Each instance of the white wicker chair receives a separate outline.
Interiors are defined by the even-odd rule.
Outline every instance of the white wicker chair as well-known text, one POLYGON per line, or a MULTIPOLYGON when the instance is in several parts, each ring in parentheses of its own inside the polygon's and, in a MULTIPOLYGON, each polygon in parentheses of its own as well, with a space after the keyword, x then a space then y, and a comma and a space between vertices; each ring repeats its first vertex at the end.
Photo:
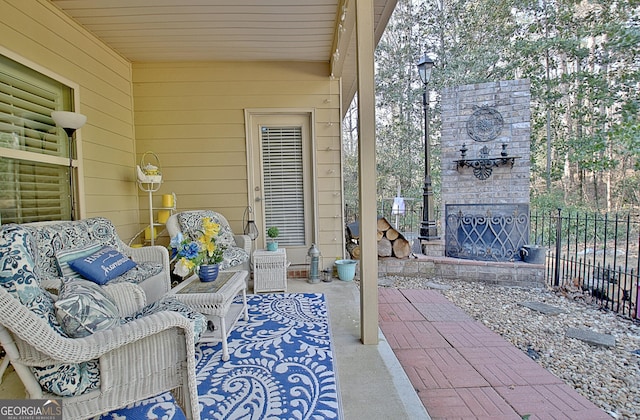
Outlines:
MULTIPOLYGON (((198 217, 203 218, 210 214, 214 215, 219 221, 221 226, 226 227, 231 232, 229 224, 226 218, 222 214, 208 210, 192 210, 174 214, 170 216, 166 223, 166 229, 171 238, 180 233, 186 236, 186 233, 182 231, 179 219, 180 220, 181 215, 194 215, 198 217)), ((252 247, 252 243, 250 237, 247 235, 232 234, 237 247, 245 251, 247 257, 245 261, 239 264, 223 268, 225 271, 238 271, 242 270, 250 272, 250 258, 252 247)))
MULTIPOLYGON (((163 311, 81 338, 66 338, 57 333, 48 322, 31 311, 0 286, 0 342, 4 348, 11 363, 25 386, 28 398, 49 398, 62 399, 63 415, 64 419, 86 419, 123 407, 132 403, 171 390, 189 419, 200 419, 195 375, 194 334, 190 322, 182 315, 169 311, 163 311), (81 395, 72 397, 62 397, 44 393, 29 366, 44 366, 61 363, 80 363, 98 358, 100 369, 100 387, 81 395)), ((121 315, 128 315, 138 310, 145 301, 144 292, 136 285, 124 283, 105 288, 118 305, 121 315)))
MULTIPOLYGON (((128 246, 117 236, 115 227, 110 220, 99 217, 75 221, 51 221, 28 223, 22 225, 30 231, 35 237, 42 236, 42 242, 38 242, 38 252, 37 262, 43 274, 54 272, 56 277, 58 276, 55 255, 50 249, 53 245, 49 242, 54 238, 59 241, 61 237, 74 244, 86 242, 91 240, 93 233, 81 230, 78 226, 92 226, 94 231, 96 226, 103 228, 102 232, 107 232, 106 236, 102 238, 110 240, 105 245, 113 246, 118 250, 136 262, 154 262, 162 265, 162 271, 154 276, 148 278, 138 284, 145 292, 147 303, 155 302, 167 294, 171 288, 171 283, 169 267, 169 255, 165 246, 148 246, 140 248, 133 248, 128 246), (58 235, 42 234, 45 230, 60 229, 65 235, 58 235)), ((46 276, 40 280, 43 288, 54 289, 59 288, 59 278, 52 280, 46 276)))

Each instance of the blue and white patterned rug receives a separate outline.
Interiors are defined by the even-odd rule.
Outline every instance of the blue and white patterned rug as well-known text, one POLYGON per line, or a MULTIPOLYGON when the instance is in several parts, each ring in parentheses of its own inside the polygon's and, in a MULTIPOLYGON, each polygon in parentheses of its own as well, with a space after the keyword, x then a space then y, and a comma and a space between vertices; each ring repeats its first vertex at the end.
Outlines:
MULTIPOLYGON (((202 420, 217 419, 341 419, 342 415, 336 379, 327 311, 323 294, 265 294, 261 295, 248 295, 249 321, 240 320, 229 337, 230 361, 222 362, 222 344, 200 344, 196 348, 198 394, 202 420)), ((115 411, 101 417, 102 420, 161 419, 184 419, 184 415, 169 392, 157 397, 140 402, 131 407, 115 411)))

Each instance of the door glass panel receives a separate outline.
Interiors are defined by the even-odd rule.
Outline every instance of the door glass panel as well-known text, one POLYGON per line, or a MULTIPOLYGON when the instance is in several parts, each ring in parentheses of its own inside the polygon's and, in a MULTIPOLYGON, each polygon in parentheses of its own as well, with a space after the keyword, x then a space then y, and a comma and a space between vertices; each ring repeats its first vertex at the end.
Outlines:
POLYGON ((263 173, 263 185, 265 221, 265 230, 271 226, 277 226, 281 232, 277 240, 280 246, 305 246, 305 227, 304 206, 305 202, 303 160, 302 128, 298 126, 286 127, 263 127, 261 129, 261 141, 263 173))

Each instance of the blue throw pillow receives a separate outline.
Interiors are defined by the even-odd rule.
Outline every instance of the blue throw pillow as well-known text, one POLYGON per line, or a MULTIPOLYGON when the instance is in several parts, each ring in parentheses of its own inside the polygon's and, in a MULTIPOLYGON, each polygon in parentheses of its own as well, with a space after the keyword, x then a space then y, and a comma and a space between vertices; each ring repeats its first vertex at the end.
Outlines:
POLYGON ((110 280, 121 275, 131 269, 136 267, 136 263, 113 248, 105 246, 98 251, 90 255, 69 262, 69 266, 83 277, 96 283, 103 285, 110 280))

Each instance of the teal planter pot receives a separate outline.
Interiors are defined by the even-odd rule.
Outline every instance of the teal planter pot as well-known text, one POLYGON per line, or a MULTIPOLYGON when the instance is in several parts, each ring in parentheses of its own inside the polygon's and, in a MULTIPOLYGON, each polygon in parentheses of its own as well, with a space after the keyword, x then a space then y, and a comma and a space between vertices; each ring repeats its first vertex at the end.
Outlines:
POLYGON ((357 262, 356 260, 337 260, 335 263, 337 268, 338 278, 343 281, 351 281, 354 279, 357 262))

